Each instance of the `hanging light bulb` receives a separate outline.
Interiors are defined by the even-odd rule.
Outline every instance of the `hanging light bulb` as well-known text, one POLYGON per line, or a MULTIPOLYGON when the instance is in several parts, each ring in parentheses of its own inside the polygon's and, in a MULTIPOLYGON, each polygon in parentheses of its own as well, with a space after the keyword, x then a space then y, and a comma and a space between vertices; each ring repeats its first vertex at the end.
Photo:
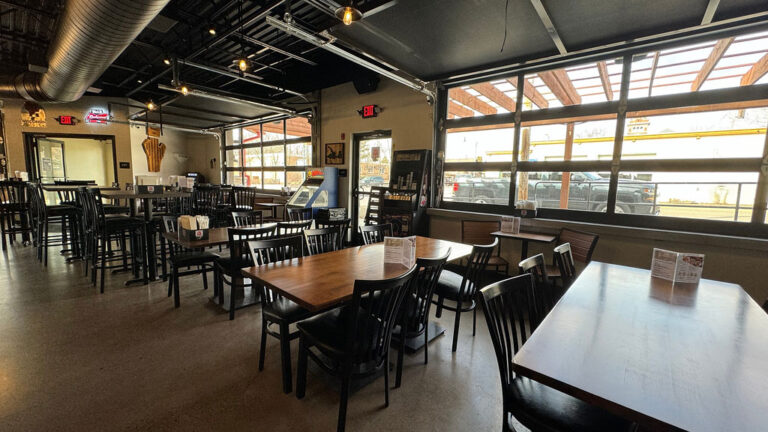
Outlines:
POLYGON ((212 25, 210 25, 208 29, 208 33, 213 36, 217 35, 216 34, 216 30, 214 26, 212 25))
POLYGON ((169 57, 165 57, 163 60, 163 63, 166 65, 171 65, 171 59, 169 57))
POLYGON ((185 85, 181 85, 180 89, 179 89, 182 94, 183 95, 185 96, 189 94, 190 89, 185 85))
POLYGON ((246 59, 244 58, 240 58, 237 63, 239 70, 243 72, 247 71, 248 67, 248 63, 246 59))
POLYGON ((156 107, 155 103, 151 100, 149 100, 146 105, 147 109, 151 111, 153 111, 156 107))
POLYGON ((350 25, 352 22, 360 20, 362 17, 362 12, 355 7, 351 0, 348 5, 339 8, 335 11, 335 15, 346 25, 350 25))

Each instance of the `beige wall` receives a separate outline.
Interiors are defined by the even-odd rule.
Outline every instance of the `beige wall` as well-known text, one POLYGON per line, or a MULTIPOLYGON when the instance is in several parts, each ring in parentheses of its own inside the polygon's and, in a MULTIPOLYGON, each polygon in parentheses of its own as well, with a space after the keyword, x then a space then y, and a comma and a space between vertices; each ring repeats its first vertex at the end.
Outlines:
MULTIPOLYGON (((100 108, 107 111, 109 101, 127 103, 127 99, 121 98, 111 98, 93 97, 87 96, 74 103, 62 104, 39 104, 46 110, 46 128, 30 128, 21 126, 21 112, 23 105, 23 100, 9 99, 3 100, 4 105, 2 109, 5 117, 6 139, 6 150, 10 171, 18 170, 25 171, 26 167, 22 133, 67 134, 110 135, 115 137, 116 155, 118 162, 131 162, 131 144, 129 127, 126 123, 92 124, 86 123, 82 120, 91 108, 100 108), (61 115, 73 115, 81 122, 73 126, 65 126, 59 125, 55 118, 61 115)), ((128 114, 127 107, 113 105, 112 114, 115 120, 125 122, 128 114)), ((132 177, 132 169, 118 169, 118 182, 128 182, 132 177)))
MULTIPOLYGON (((613 226, 539 219, 523 219, 523 229, 528 231, 557 234, 562 227, 595 233, 600 236, 593 256, 594 260, 642 268, 650 268, 652 248, 661 248, 684 252, 702 253, 706 255, 703 276, 710 279, 740 284, 760 305, 768 296, 768 265, 768 240, 751 239, 613 226)), ((461 219, 490 220, 499 220, 499 216, 493 215, 430 209, 430 236, 448 240, 461 241, 461 219)), ((506 258, 514 269, 520 260, 521 242, 512 240, 502 240, 502 256, 506 258)), ((548 245, 531 243, 529 247, 529 256, 544 252, 548 262, 551 262, 551 252, 555 244, 548 245)))
POLYGON ((112 154, 112 144, 111 140, 101 140, 70 138, 63 138, 64 146, 64 155, 67 178, 73 180, 93 180, 99 185, 110 185, 114 180, 114 168, 112 154))
POLYGON ((349 174, 348 178, 340 178, 340 205, 350 208, 349 188, 351 183, 352 134, 382 130, 392 130, 393 150, 422 149, 431 149, 433 137, 433 107, 427 103, 426 96, 382 77, 378 90, 372 93, 359 95, 351 82, 323 90, 321 94, 320 117, 320 148, 316 152, 321 158, 321 165, 324 164, 324 144, 345 141, 345 165, 333 165, 339 168, 348 168, 349 174), (382 109, 377 118, 363 119, 356 111, 369 104, 376 104, 382 109), (342 141, 341 134, 346 135, 342 141))

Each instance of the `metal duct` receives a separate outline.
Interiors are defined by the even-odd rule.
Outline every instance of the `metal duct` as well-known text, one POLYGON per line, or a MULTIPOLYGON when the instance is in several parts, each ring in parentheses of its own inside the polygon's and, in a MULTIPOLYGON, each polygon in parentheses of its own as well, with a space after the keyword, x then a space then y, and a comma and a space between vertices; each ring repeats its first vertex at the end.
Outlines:
POLYGON ((21 98, 41 102, 70 102, 78 100, 106 69, 138 35, 155 16, 159 14, 170 0, 67 0, 55 35, 49 47, 47 55, 48 69, 44 74, 27 72, 15 77, 10 76, 0 77, 0 98, 21 98))

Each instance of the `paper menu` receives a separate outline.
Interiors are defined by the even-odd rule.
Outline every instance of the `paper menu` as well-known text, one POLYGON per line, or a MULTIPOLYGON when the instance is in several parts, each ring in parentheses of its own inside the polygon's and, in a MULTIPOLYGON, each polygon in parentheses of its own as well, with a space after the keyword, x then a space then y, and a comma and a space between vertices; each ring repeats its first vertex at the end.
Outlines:
POLYGON ((183 216, 179 216, 177 220, 178 226, 181 229, 191 230, 208 229, 209 227, 209 220, 207 216, 193 216, 185 215, 183 216))
POLYGON ((384 237, 384 248, 385 250, 384 263, 392 263, 401 264, 409 268, 415 265, 416 259, 416 236, 411 236, 409 237, 384 237))
POLYGON ((705 256, 701 254, 682 253, 666 250, 654 248, 651 269, 651 276, 669 280, 675 283, 698 283, 701 278, 705 256))
POLYGON ((506 217, 502 217, 501 224, 501 232, 507 233, 518 234, 520 231, 521 217, 508 217, 504 216, 506 217))

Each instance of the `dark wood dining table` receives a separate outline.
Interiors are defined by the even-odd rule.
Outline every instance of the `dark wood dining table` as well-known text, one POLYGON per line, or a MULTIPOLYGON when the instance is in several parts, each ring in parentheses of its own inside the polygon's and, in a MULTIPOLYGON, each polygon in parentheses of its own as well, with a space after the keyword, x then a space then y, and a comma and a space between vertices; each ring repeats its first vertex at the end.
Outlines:
POLYGON ((649 270, 596 262, 591 262, 514 357, 514 372, 635 421, 652 430, 728 431, 765 431, 768 423, 768 315, 739 285, 704 279, 697 285, 677 284, 650 276, 649 270))
POLYGON ((527 258, 529 242, 546 243, 553 243, 557 238, 557 236, 549 234, 534 233, 521 231, 517 233, 510 233, 501 231, 491 232, 491 236, 506 239, 518 240, 522 242, 521 253, 521 260, 527 258))
MULTIPOLYGON (((353 247, 340 250, 266 265, 245 268, 241 271, 245 277, 256 280, 311 311, 321 311, 342 304, 352 298, 355 280, 374 280, 392 278, 403 274, 409 269, 400 264, 384 264, 384 243, 378 243, 370 245, 353 247)), ((449 261, 460 259, 471 254, 472 246, 449 241, 417 236, 416 241, 416 258, 439 257, 451 250, 449 261)), ((430 341, 443 334, 445 330, 431 322, 430 333, 430 341)), ((410 349, 415 350, 423 345, 423 337, 409 342, 410 349)))

